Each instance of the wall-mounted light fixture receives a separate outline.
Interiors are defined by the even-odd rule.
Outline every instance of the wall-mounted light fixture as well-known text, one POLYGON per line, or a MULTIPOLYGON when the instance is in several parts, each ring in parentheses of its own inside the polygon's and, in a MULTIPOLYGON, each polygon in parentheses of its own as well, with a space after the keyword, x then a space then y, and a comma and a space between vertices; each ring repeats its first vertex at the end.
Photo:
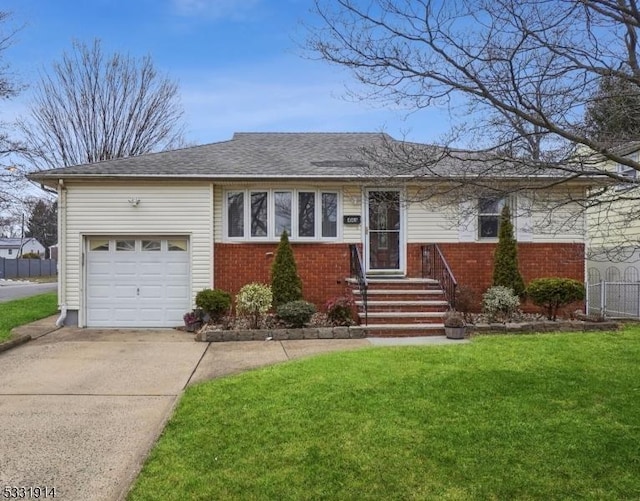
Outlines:
POLYGON ((131 206, 133 207, 137 207, 141 201, 140 198, 130 198, 128 201, 131 206))

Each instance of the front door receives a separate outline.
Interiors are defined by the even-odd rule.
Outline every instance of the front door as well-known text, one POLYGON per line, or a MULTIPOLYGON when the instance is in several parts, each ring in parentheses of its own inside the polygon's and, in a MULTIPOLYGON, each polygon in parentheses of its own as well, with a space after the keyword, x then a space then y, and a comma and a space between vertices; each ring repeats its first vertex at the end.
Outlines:
POLYGON ((403 213, 401 205, 401 192, 397 190, 372 190, 367 190, 365 213, 367 217, 365 229, 365 256, 368 273, 391 274, 401 274, 404 269, 404 254, 403 213))

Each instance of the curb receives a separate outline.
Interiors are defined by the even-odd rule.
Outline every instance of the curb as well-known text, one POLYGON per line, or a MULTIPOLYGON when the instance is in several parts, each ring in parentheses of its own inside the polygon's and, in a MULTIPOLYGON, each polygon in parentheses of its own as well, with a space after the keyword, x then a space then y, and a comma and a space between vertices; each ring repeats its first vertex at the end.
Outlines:
POLYGON ((32 339, 32 335, 19 335, 9 340, 1 343, 0 344, 0 353, 7 351, 15 347, 26 343, 32 339))

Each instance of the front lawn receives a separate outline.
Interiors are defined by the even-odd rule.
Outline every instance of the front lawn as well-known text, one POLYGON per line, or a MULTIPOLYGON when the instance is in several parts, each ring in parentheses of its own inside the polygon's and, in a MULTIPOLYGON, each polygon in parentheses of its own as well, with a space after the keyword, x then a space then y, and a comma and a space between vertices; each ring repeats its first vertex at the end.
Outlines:
POLYGON ((0 303, 0 342, 9 339, 11 330, 15 327, 22 325, 53 315, 58 311, 57 298, 57 292, 47 293, 0 303))
POLYGON ((577 499, 640 499, 640 327, 634 326, 617 333, 486 336, 474 339, 471 344, 457 346, 377 348, 326 355, 282 364, 189 387, 129 495, 130 500, 183 499, 322 500, 358 500, 577 499))

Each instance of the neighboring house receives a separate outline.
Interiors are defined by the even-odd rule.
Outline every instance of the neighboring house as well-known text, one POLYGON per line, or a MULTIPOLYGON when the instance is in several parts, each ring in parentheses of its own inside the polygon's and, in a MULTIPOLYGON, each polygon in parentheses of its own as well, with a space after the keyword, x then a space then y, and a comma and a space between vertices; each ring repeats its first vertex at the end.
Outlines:
MULTIPOLYGON (((609 282, 640 282, 640 219, 636 216, 640 210, 640 184, 636 187, 629 183, 622 183, 617 185, 613 184, 598 198, 602 203, 588 210, 588 278, 590 283, 596 283, 602 280, 609 282), (613 201, 607 203, 608 199, 613 201)), ((610 166, 611 170, 631 181, 640 181, 637 170, 620 164, 610 166)), ((619 153, 635 160, 640 160, 640 142, 632 142, 620 147, 619 153)))
POLYGON ((0 238, 0 258, 16 259, 26 254, 31 253, 37 254, 44 257, 45 248, 36 238, 0 238))
MULTIPOLYGON (((236 133, 230 141, 172 151, 41 172, 30 177, 59 192, 59 300, 67 309, 66 323, 84 326, 175 326, 182 323, 182 315, 191 308, 197 291, 212 287, 235 293, 245 284, 256 281, 269 283, 272 260, 282 230, 288 230, 303 283, 305 298, 321 306, 329 299, 345 293, 351 273, 351 250, 361 249, 365 271, 372 284, 385 283, 394 295, 403 284, 426 284, 425 256, 435 253, 428 245, 437 244, 459 283, 483 292, 491 283, 500 209, 506 201, 489 194, 454 204, 444 195, 422 201, 419 193, 435 179, 428 173, 391 183, 366 170, 362 148, 379 146, 381 142, 401 144, 385 135, 357 133, 236 133)), ((507 200, 514 209, 521 270, 526 281, 541 276, 561 276, 584 280, 585 227, 582 220, 572 227, 550 228, 547 215, 536 207, 534 193, 521 192, 507 200)), ((560 199, 570 190, 586 191, 586 182, 577 180, 545 194, 560 199)), ((496 186, 513 181, 506 173, 496 180, 496 186)), ((382 320, 396 313, 391 301, 391 312, 376 314, 382 320)), ((422 312, 421 317, 432 317, 434 313, 422 312)))
MULTIPOLYGON (((640 219, 638 215, 640 208, 640 185, 634 186, 640 179, 636 170, 627 166, 610 162, 603 165, 629 182, 616 184, 612 181, 609 187, 602 193, 598 192, 598 204, 588 210, 587 275, 588 294, 587 303, 589 313, 600 313, 612 318, 640 317, 640 219)), ((617 153, 637 161, 640 161, 640 142, 635 141, 620 146, 617 153)))

